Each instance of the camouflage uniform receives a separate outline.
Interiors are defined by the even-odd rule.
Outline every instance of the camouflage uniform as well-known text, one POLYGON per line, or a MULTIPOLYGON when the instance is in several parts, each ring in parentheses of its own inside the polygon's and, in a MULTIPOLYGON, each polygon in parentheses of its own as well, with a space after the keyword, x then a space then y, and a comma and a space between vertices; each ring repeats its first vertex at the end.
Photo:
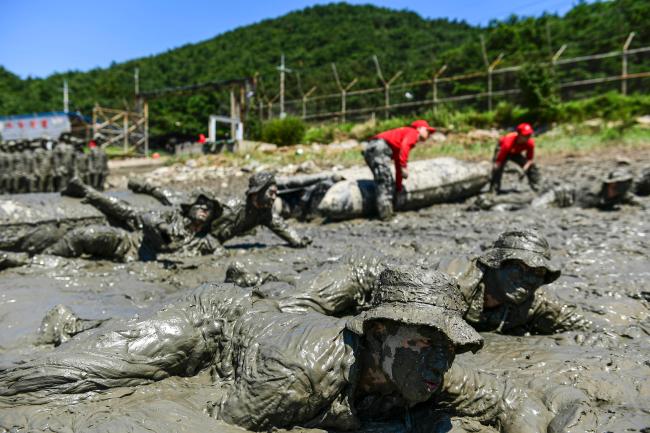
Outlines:
POLYGON ((379 431, 431 431, 480 432, 496 431, 479 423, 484 422, 506 432, 545 432, 550 416, 542 402, 507 380, 466 367, 451 358, 439 389, 426 401, 412 406, 396 391, 374 393, 360 388, 362 356, 367 352, 365 322, 375 320, 386 320, 433 329, 444 334, 457 354, 480 349, 483 339, 460 318, 463 301, 454 282, 444 274, 407 268, 385 270, 380 277, 376 296, 368 309, 355 317, 339 318, 312 311, 294 313, 283 311, 283 304, 228 284, 206 284, 149 318, 109 324, 72 341, 46 356, 0 372, 0 400, 7 404, 46 403, 63 394, 75 394, 115 387, 144 385, 171 376, 192 376, 208 368, 212 369, 215 384, 224 393, 209 405, 213 417, 249 430, 262 431, 296 426, 339 431, 353 430, 382 423, 379 431), (472 417, 461 421, 454 416, 472 417))
POLYGON ((49 192, 52 190, 51 179, 51 172, 52 168, 51 159, 51 153, 40 147, 33 151, 33 162, 35 181, 35 192, 49 192))
POLYGON ((11 181, 11 174, 13 170, 12 162, 13 162, 12 158, 10 154, 5 152, 0 152, 0 194, 6 193, 10 193, 11 181))
POLYGON ((377 209, 380 219, 385 220, 390 219, 393 215, 393 210, 395 182, 391 169, 394 165, 393 158, 393 152, 388 144, 382 139, 375 139, 368 142, 363 151, 363 155, 366 163, 372 172, 376 189, 376 203, 377 209))
POLYGON ((267 172, 261 172, 251 177, 245 203, 238 199, 231 199, 223 205, 223 214, 213 222, 211 232, 222 244, 235 237, 245 235, 258 226, 266 226, 278 236, 284 240, 292 247, 305 247, 311 242, 308 237, 301 238, 287 223, 282 217, 274 212, 272 207, 261 208, 254 205, 255 194, 262 192, 271 185, 275 185, 275 177, 267 172))
POLYGON ((157 211, 141 211, 118 199, 110 197, 82 184, 75 178, 66 190, 66 194, 83 197, 85 201, 105 214, 112 226, 93 225, 74 229, 53 245, 46 249, 44 253, 68 257, 78 257, 83 255, 120 261, 138 258, 142 260, 154 260, 168 254, 183 256, 194 256, 220 253, 223 248, 209 232, 209 220, 201 231, 195 232, 190 229, 190 221, 187 215, 190 208, 202 197, 212 202, 216 216, 220 213, 220 203, 207 192, 197 191, 188 202, 167 210, 157 211))
POLYGON ((67 144, 59 142, 54 149, 53 157, 54 179, 54 187, 53 189, 55 192, 63 190, 72 178, 74 171, 74 151, 73 147, 67 144))
POLYGON ((502 234, 492 247, 479 257, 462 257, 443 259, 436 268, 454 277, 459 283, 461 292, 467 304, 463 317, 479 331, 494 331, 506 333, 520 333, 524 331, 541 334, 549 334, 573 330, 585 330, 592 327, 592 323, 585 318, 578 307, 564 304, 544 291, 537 290, 534 295, 521 304, 505 303, 497 307, 488 309, 484 306, 486 286, 483 279, 487 268, 498 269, 505 260, 518 260, 524 262, 529 268, 543 268, 547 270, 544 284, 548 284, 559 277, 560 271, 550 260, 550 248, 545 239, 533 232, 507 232, 502 234))

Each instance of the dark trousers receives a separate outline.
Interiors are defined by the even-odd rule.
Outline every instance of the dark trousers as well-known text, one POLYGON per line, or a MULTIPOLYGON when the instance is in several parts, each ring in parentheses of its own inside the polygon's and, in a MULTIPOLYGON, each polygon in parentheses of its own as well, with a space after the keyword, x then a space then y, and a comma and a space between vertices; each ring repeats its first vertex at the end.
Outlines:
POLYGON ((382 139, 369 141, 363 153, 364 158, 373 175, 376 188, 376 199, 377 211, 380 219, 385 220, 390 219, 393 214, 393 208, 395 181, 391 169, 391 165, 395 165, 392 158, 392 151, 389 145, 382 139))
MULTIPOLYGON (((499 193, 501 190, 501 184, 503 172, 508 161, 511 161, 522 167, 527 163, 527 159, 521 154, 510 154, 499 168, 493 170, 490 190, 499 193)), ((540 187, 541 177, 540 171, 535 163, 533 163, 526 172, 526 175, 530 186, 533 191, 538 192, 540 187)), ((498 154, 499 148, 497 147, 493 161, 496 161, 496 155, 498 154)))

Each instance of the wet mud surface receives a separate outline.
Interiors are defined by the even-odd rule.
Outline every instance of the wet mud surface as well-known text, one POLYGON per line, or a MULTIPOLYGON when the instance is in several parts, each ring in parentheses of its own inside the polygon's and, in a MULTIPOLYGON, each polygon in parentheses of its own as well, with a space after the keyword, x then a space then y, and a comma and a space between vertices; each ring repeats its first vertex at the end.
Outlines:
MULTIPOLYGON (((607 333, 567 333, 550 336, 503 336, 485 333, 486 345, 479 353, 459 356, 464 363, 519 381, 522 385, 541 392, 551 385, 570 385, 585 392, 594 411, 594 432, 646 432, 650 430, 650 201, 645 198, 646 210, 627 206, 617 212, 576 209, 526 209, 515 212, 468 212, 466 203, 435 206, 415 212, 400 213, 392 222, 359 220, 323 225, 291 223, 315 240, 308 249, 290 249, 266 229, 258 229, 255 234, 227 242, 228 258, 204 257, 159 263, 116 263, 36 256, 30 266, 0 271, 0 369, 49 352, 53 347, 35 345, 38 327, 45 313, 56 304, 66 304, 81 317, 97 319, 144 316, 206 281, 223 281, 228 263, 239 259, 261 273, 272 273, 286 280, 309 278, 329 259, 364 247, 394 257, 395 261, 436 263, 442 256, 477 253, 494 241, 503 230, 524 227, 537 229, 547 237, 555 256, 563 266, 563 276, 545 289, 564 301, 581 306, 592 320, 610 329, 607 333)), ((212 383, 208 371, 192 378, 168 378, 151 385, 134 388, 120 388, 85 396, 76 404, 61 400, 44 406, 0 409, 0 431, 134 432, 195 431, 244 431, 210 418, 205 409, 211 401, 218 401, 219 386, 212 383)), ((550 182, 572 182, 589 177, 596 179, 618 164, 615 160, 580 159, 540 167, 550 182)), ((650 158, 647 151, 628 161, 631 170, 640 170, 650 158)), ((503 185, 527 191, 525 184, 516 182, 516 174, 505 175, 503 185)))

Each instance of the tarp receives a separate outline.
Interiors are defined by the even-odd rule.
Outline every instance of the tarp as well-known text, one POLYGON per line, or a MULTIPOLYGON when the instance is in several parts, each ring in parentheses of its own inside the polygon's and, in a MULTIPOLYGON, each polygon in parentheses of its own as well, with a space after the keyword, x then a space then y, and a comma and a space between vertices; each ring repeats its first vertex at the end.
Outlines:
POLYGON ((42 138, 57 139, 64 133, 69 133, 71 130, 71 123, 69 117, 66 113, 44 113, 31 115, 9 116, 0 118, 0 133, 3 142, 12 140, 19 141, 30 140, 42 138))

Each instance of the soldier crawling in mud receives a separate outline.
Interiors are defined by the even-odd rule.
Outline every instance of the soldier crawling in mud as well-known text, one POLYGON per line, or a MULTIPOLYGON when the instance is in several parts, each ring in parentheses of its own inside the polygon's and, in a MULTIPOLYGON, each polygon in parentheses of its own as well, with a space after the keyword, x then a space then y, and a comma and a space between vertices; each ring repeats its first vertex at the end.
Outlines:
MULTIPOLYGON (((522 333, 526 331, 533 333, 546 334, 575 330, 586 330, 594 325, 585 318, 577 307, 564 304, 547 294, 537 291, 541 286, 551 283, 560 276, 560 271, 551 261, 550 248, 545 238, 533 231, 511 231, 502 233, 491 248, 479 257, 459 257, 444 259, 434 267, 457 279, 466 305, 463 310, 463 318, 480 331, 495 331, 505 333, 522 333)), ((292 297, 311 300, 316 295, 302 296, 303 291, 314 294, 324 290, 328 297, 335 293, 335 287, 345 291, 350 286, 359 285, 365 289, 363 293, 357 291, 355 296, 362 299, 368 294, 372 294, 372 288, 381 268, 388 258, 363 254, 354 254, 320 267, 317 275, 310 279, 309 288, 275 286, 272 293, 272 297, 292 297)), ((227 271, 227 280, 244 286, 258 284, 262 281, 279 280, 276 275, 256 275, 236 261, 227 271)), ((340 308, 338 297, 334 296, 330 299, 319 298, 319 308, 326 308, 320 312, 328 314, 340 308)))
POLYGON ((630 205, 643 207, 633 192, 636 188, 642 192, 643 175, 639 183, 635 185, 632 173, 628 169, 618 168, 609 173, 600 184, 588 183, 576 186, 563 186, 554 188, 532 201, 532 207, 540 207, 553 206, 562 208, 573 206, 584 208, 597 208, 601 210, 616 210, 621 205, 630 205))
POLYGON ((105 214, 112 226, 94 225, 76 228, 65 234, 59 241, 45 249, 44 253, 68 257, 78 257, 86 255, 97 258, 104 258, 121 261, 138 259, 145 260, 154 260, 162 254, 172 254, 187 256, 215 254, 221 252, 221 246, 209 232, 210 224, 221 212, 220 202, 205 191, 198 191, 180 206, 161 211, 155 210, 141 211, 116 198, 107 196, 82 183, 79 179, 75 178, 69 184, 63 194, 81 198, 105 214))
POLYGON ((528 194, 508 195, 497 196, 492 194, 484 194, 477 197, 469 206, 467 210, 494 210, 511 211, 523 209, 531 206, 536 208, 543 207, 557 207, 562 208, 574 206, 584 208, 594 208, 602 210, 618 210, 621 205, 631 205, 644 208, 643 204, 639 201, 637 196, 650 195, 650 169, 644 170, 639 178, 635 183, 632 173, 628 170, 621 167, 612 171, 600 182, 586 181, 579 185, 574 186, 564 185, 552 188, 538 196, 528 194))
MULTIPOLYGON (((471 369, 455 361, 455 355, 480 349, 483 338, 461 318, 464 302, 453 279, 439 272, 412 267, 385 269, 379 276, 371 304, 361 314, 340 318, 310 310, 291 312, 295 299, 272 300, 230 284, 207 284, 149 318, 110 322, 70 340, 41 358, 29 361, 0 372, 0 403, 28 412, 30 405, 38 405, 39 417, 47 416, 47 404, 70 395, 78 403, 77 396, 116 387, 145 385, 173 376, 193 376, 206 369, 212 368, 216 395, 207 404, 211 416, 256 432, 297 426, 345 431, 382 423, 392 431, 425 431, 539 433, 548 431, 563 431, 577 420, 583 400, 548 407, 562 407, 558 414, 550 412, 540 399, 505 379, 471 369)), ((342 294, 342 304, 355 303, 352 290, 342 294)), ((71 410, 71 425, 76 412, 71 410)), ((565 394, 554 392, 557 399, 565 394)))
MULTIPOLYGON (((223 211, 211 224, 211 234, 222 243, 236 237, 246 235, 258 226, 262 225, 267 227, 293 247, 305 247, 312 242, 307 236, 301 238, 287 223, 282 217, 273 211, 273 205, 276 199, 278 190, 275 176, 269 172, 260 172, 250 177, 245 203, 238 199, 232 199, 222 204, 223 211)), ((128 185, 129 189, 136 193, 151 195, 165 205, 171 205, 182 197, 182 193, 166 188, 155 186, 149 183, 136 180, 131 180, 128 185)))
POLYGON ((281 216, 274 212, 273 205, 277 197, 277 184, 274 174, 267 172, 261 172, 253 175, 249 180, 249 186, 246 192, 246 202, 236 199, 230 200, 223 204, 223 213, 212 222, 211 232, 222 244, 235 237, 244 235, 258 226, 262 225, 267 227, 291 246, 301 248, 311 244, 311 239, 306 236, 300 237, 287 223, 281 216))

